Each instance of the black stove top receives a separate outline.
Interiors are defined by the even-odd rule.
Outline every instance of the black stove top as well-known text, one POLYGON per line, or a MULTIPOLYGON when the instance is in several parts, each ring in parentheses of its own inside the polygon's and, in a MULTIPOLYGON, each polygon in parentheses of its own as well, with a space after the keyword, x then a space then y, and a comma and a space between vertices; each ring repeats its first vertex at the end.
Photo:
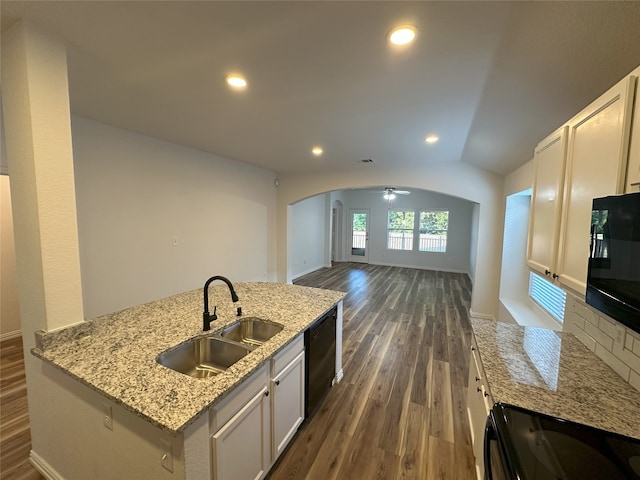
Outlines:
POLYGON ((513 479, 526 480, 586 480, 590 479, 617 480, 640 480, 640 440, 635 439, 514 406, 498 403, 492 409, 491 416, 502 452, 506 467, 513 479))

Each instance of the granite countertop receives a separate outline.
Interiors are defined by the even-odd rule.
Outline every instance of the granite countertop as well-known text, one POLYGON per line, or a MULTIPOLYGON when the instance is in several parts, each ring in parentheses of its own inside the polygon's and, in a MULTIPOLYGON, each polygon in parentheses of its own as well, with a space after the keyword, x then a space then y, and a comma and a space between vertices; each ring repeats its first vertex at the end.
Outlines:
POLYGON ((210 309, 217 305, 218 320, 214 321, 209 332, 202 332, 203 291, 199 289, 183 293, 107 315, 53 332, 36 332, 36 346, 31 352, 37 357, 51 364, 153 424, 174 433, 184 431, 196 418, 240 383, 327 311, 344 298, 345 293, 336 291, 278 283, 254 282, 233 285, 240 299, 236 304, 231 302, 229 291, 225 285, 212 285, 209 290, 210 309), (204 379, 196 379, 161 366, 155 360, 158 354, 193 337, 212 334, 237 320, 235 313, 238 306, 242 307, 243 317, 256 317, 283 324, 283 330, 221 374, 204 379))
POLYGON ((489 390, 494 402, 501 402, 510 404, 636 438, 640 438, 640 393, 632 387, 573 335, 545 329, 479 319, 471 319, 473 330, 489 390))

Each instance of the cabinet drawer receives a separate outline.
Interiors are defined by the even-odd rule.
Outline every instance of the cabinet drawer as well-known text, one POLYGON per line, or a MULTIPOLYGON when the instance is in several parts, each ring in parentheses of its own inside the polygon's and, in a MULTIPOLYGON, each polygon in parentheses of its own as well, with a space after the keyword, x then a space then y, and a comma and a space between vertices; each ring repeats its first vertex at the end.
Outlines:
POLYGON ((271 361, 271 376, 274 377, 278 374, 297 357, 300 353, 304 351, 304 334, 302 333, 281 351, 274 356, 271 361))
POLYGON ((267 365, 264 365, 247 379, 236 389, 231 392, 224 398, 213 406, 210 411, 210 431, 215 432, 231 418, 241 410, 257 393, 268 385, 269 378, 267 365))

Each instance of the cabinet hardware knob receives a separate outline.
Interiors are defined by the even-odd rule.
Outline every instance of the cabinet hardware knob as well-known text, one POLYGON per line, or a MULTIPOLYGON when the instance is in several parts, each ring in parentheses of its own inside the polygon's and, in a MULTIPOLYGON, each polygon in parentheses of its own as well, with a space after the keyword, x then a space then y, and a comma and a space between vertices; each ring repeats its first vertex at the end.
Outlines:
POLYGON ((560 276, 555 273, 551 276, 555 279, 560 278, 558 277, 560 276))
POLYGON ((488 392, 484 392, 484 396, 486 397, 490 397, 489 396, 488 392))
POLYGON ((471 349, 473 351, 475 351, 476 350, 474 346, 472 346, 471 349))
POLYGON ((544 274, 548 276, 551 272, 549 271, 551 270, 546 269, 545 270, 544 274))
POLYGON ((477 388, 477 392, 482 393, 482 391, 478 386, 477 388))
POLYGON ((265 391, 264 393, 265 397, 268 397, 269 395, 269 391, 265 391))
POLYGON ((476 376, 475 378, 476 382, 480 381, 480 377, 476 376))
POLYGON ((279 385, 280 383, 280 382, 278 379, 276 382, 275 380, 275 385, 279 385))

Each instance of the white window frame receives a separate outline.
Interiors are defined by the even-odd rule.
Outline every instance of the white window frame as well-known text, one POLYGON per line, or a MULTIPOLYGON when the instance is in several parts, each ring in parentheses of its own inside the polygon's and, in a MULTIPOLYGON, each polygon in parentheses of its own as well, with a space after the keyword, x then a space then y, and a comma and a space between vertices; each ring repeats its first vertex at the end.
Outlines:
POLYGON ((418 242, 418 251, 422 252, 439 253, 446 253, 448 245, 448 233, 450 221, 450 210, 443 208, 435 208, 425 209, 420 209, 417 220, 418 242), (420 225, 421 221, 422 213, 430 213, 432 212, 447 212, 447 228, 444 235, 439 236, 444 237, 444 241, 440 240, 438 241, 444 245, 429 248, 425 247, 423 250, 422 243, 422 235, 420 225))
POLYGON ((413 251, 415 242, 416 216, 416 210, 409 208, 389 208, 387 214, 387 224, 386 228, 387 232, 386 239, 386 246, 387 250, 398 251, 413 251), (403 234, 401 241, 401 248, 394 248, 390 247, 391 232, 390 231, 389 217, 391 212, 413 213, 413 226, 411 229, 407 228, 399 229, 395 228, 392 230, 402 230, 403 234), (411 232, 409 236, 407 232, 411 232), (407 249, 407 243, 409 244, 407 249))

